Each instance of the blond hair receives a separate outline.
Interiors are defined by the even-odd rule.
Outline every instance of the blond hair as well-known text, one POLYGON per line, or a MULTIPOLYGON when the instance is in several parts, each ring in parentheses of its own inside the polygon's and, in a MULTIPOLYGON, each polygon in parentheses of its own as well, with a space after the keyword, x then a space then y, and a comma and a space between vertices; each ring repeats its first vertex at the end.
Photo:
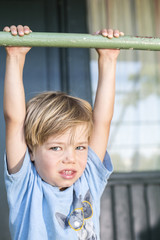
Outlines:
POLYGON ((91 134, 93 122, 92 124, 92 109, 90 104, 86 101, 79 98, 73 97, 61 92, 46 92, 39 94, 27 102, 26 109, 26 116, 24 125, 26 142, 29 148, 32 149, 36 146, 43 144, 50 136, 55 135, 63 134, 67 130, 76 126, 80 124, 86 124, 86 130, 89 138, 91 134))

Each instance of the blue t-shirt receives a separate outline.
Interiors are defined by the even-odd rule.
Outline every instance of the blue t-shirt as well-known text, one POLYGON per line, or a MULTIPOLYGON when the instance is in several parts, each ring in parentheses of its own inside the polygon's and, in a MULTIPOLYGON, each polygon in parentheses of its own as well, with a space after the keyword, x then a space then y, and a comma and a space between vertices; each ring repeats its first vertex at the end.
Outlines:
POLYGON ((99 226, 100 204, 100 198, 107 183, 107 181, 112 171, 112 165, 108 153, 106 153, 103 164, 90 147, 88 150, 88 158, 86 168, 81 177, 70 187, 63 191, 60 191, 58 187, 52 186, 41 179, 36 170, 34 165, 31 161, 28 151, 26 152, 23 164, 19 172, 10 175, 7 170, 6 155, 5 158, 5 180, 9 207, 10 211, 9 220, 10 231, 13 240, 83 240, 99 240, 99 226))

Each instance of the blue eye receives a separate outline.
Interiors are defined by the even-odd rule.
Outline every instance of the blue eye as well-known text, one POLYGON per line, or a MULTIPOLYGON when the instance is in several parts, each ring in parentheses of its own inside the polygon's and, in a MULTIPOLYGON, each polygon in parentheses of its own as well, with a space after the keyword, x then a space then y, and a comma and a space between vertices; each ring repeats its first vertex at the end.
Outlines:
POLYGON ((79 146, 75 149, 78 150, 84 150, 86 148, 83 146, 79 146))
POLYGON ((56 151, 60 151, 61 149, 61 147, 57 146, 53 147, 51 147, 51 150, 56 151))

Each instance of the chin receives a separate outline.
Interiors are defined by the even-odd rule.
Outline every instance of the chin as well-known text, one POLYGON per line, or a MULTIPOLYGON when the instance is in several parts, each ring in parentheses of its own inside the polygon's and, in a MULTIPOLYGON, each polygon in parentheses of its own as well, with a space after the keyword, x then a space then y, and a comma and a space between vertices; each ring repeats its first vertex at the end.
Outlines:
POLYGON ((65 185, 61 187, 63 188, 66 188, 71 187, 74 183, 75 182, 72 183, 64 184, 65 185))
POLYGON ((76 180, 72 182, 65 183, 61 186, 58 188, 68 188, 72 186, 77 180, 76 180))

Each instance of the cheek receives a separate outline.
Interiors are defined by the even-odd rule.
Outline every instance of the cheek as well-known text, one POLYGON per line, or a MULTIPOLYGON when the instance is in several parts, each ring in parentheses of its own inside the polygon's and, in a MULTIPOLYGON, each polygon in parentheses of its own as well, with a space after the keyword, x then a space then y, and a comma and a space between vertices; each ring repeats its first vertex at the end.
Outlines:
POLYGON ((86 166, 87 162, 87 154, 83 154, 83 156, 80 156, 79 161, 79 165, 82 170, 84 170, 86 166))
POLYGON ((57 164, 57 161, 54 159, 48 159, 50 158, 46 159, 43 161, 43 165, 45 169, 46 167, 48 170, 52 170, 56 168, 57 164))
POLYGON ((41 168, 41 171, 45 171, 45 170, 49 171, 54 168, 55 168, 57 163, 55 159, 52 158, 54 157, 50 158, 52 157, 48 154, 43 155, 43 153, 38 159, 37 157, 37 161, 35 163, 40 170, 41 168))

